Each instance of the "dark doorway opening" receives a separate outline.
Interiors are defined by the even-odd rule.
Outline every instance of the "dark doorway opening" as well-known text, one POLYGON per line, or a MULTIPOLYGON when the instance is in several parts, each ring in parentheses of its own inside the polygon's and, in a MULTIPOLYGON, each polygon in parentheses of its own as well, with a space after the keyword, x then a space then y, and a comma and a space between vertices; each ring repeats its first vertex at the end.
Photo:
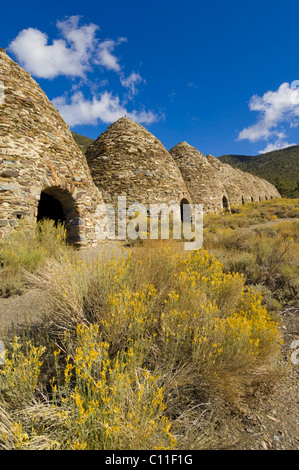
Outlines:
POLYGON ((229 205, 228 200, 226 196, 223 196, 222 201, 222 207, 226 210, 228 211, 229 209, 229 205))
POLYGON ((251 202, 254 202, 254 199, 252 195, 251 198, 251 202))
POLYGON ((59 223, 61 224, 65 224, 65 216, 64 212, 63 207, 60 201, 51 195, 43 192, 42 191, 40 200, 38 205, 38 209, 37 220, 38 222, 45 219, 49 219, 54 221, 56 227, 59 223))
POLYGON ((82 238, 81 233, 83 222, 79 215, 75 200, 74 199, 70 192, 59 187, 54 186, 44 189, 41 193, 40 200, 38 205, 37 216, 37 222, 47 219, 53 220, 55 225, 62 224, 66 230, 66 239, 68 243, 74 245, 80 242, 82 238))
POLYGON ((184 198, 183 198, 180 203, 181 219, 182 222, 184 223, 188 223, 190 224, 192 222, 191 205, 190 205, 188 200, 184 198))

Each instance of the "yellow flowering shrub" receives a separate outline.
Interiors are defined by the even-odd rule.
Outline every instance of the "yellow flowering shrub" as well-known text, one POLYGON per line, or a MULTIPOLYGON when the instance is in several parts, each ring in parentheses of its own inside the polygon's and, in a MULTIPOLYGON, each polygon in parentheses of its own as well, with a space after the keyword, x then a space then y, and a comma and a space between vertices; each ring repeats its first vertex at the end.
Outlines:
POLYGON ((3 399, 16 407, 20 407, 29 402, 33 397, 38 384, 38 380, 42 363, 41 358, 46 349, 41 346, 37 347, 33 345, 31 341, 27 341, 23 346, 19 337, 15 337, 11 345, 10 350, 6 351, 4 364, 0 371, 0 403, 3 399))
POLYGON ((176 442, 170 431, 170 424, 163 412, 166 408, 164 403, 163 390, 159 385, 159 378, 146 369, 139 367, 138 355, 133 340, 128 346, 127 350, 117 354, 113 359, 109 357, 110 344, 99 340, 99 328, 96 324, 89 327, 77 325, 77 345, 73 353, 73 357, 67 359, 64 371, 64 379, 61 384, 59 378, 52 382, 54 398, 55 402, 60 404, 60 412, 65 411, 65 420, 63 424, 63 431, 65 438, 64 447, 71 449, 147 449, 157 447, 167 449, 173 447, 176 442))
POLYGON ((224 274, 222 265, 212 256, 205 251, 199 251, 184 258, 181 264, 185 268, 175 276, 176 284, 164 302, 164 306, 161 318, 161 335, 164 341, 165 353, 169 361, 176 357, 178 362, 188 358, 199 368, 202 378, 206 381, 215 381, 215 373, 219 383, 221 375, 225 373, 225 380, 229 382, 230 373, 234 385, 236 376, 243 376, 254 367, 271 360, 275 363, 280 344, 277 324, 272 319, 262 304, 261 296, 245 288, 243 276, 235 273, 224 274))

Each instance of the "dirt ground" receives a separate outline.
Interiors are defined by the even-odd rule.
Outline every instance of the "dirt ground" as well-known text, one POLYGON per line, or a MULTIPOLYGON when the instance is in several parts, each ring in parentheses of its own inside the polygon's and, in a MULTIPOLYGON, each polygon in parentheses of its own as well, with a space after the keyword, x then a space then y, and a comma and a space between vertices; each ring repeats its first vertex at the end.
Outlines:
MULTIPOLYGON (((229 425, 221 424, 219 431, 222 435, 229 434, 229 440, 232 444, 230 448, 244 450, 299 450, 299 335, 299 300, 279 313, 281 335, 283 340, 283 362, 287 369, 287 373, 285 379, 269 390, 267 394, 259 392, 248 402, 246 406, 234 414, 229 421, 229 425)), ((46 312, 45 294, 39 288, 25 291, 22 296, 15 296, 8 298, 0 298, 0 333, 11 328, 16 329, 25 324, 38 326, 46 312)), ((90 250, 82 250, 81 257, 89 262, 100 250, 95 248, 90 250)), ((108 256, 120 250, 120 244, 113 243, 104 249, 108 256)))
POLYGON ((281 336, 283 340, 282 350, 283 352, 282 365, 287 367, 287 372, 284 379, 280 381, 265 394, 265 390, 258 392, 243 408, 238 410, 226 426, 221 427, 222 436, 226 432, 231 434, 230 440, 233 444, 229 448, 241 450, 299 450, 299 445, 299 302, 285 309, 279 313, 281 336), (296 348, 292 348, 296 343, 296 348))

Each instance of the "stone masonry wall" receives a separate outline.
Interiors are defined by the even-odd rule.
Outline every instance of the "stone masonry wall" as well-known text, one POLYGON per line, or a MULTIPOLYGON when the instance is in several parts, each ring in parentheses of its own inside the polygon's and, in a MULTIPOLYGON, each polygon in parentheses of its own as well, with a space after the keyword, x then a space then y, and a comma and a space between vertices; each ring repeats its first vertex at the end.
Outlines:
POLYGON ((223 209, 223 197, 229 199, 225 188, 218 174, 209 163, 205 156, 194 147, 193 147, 186 142, 181 142, 171 149, 169 152, 173 157, 181 172, 184 180, 189 191, 192 196, 194 204, 203 204, 204 212, 212 212, 217 213, 223 209))
POLYGON ((93 183, 86 160, 74 141, 71 132, 57 111, 31 76, 20 67, 1 49, 0 54, 0 80, 4 82, 5 90, 5 97, 4 104, 0 105, 0 239, 19 225, 19 219, 24 217, 33 223, 36 219, 38 205, 43 189, 60 201, 65 209, 66 227, 71 241, 82 245, 96 243, 95 234, 95 227, 98 221, 96 215, 97 205, 103 202, 100 192, 93 183))

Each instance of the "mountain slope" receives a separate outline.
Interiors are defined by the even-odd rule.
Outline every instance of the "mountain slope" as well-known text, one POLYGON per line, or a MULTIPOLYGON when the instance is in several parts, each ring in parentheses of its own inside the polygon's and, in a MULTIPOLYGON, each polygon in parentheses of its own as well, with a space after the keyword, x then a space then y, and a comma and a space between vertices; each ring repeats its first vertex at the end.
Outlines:
POLYGON ((299 197, 299 146, 297 145, 255 156, 233 155, 224 155, 219 158, 222 162, 265 179, 276 186, 278 190, 283 197, 299 197))
POLYGON ((85 153, 88 147, 88 146, 95 140, 87 137, 86 137, 74 132, 72 132, 73 137, 79 148, 85 153))

